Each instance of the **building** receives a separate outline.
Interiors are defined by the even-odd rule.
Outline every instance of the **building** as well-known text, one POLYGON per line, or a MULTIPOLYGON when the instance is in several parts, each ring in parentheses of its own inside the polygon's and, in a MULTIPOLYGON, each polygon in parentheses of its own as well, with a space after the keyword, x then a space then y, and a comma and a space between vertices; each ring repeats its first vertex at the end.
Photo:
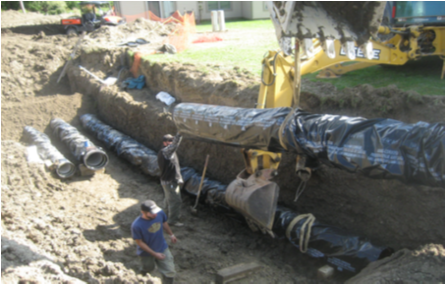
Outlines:
POLYGON ((118 15, 126 17, 127 21, 131 22, 140 17, 148 18, 148 11, 150 11, 159 17, 164 18, 168 17, 177 10, 182 14, 186 12, 194 12, 197 21, 204 20, 211 20, 211 10, 224 10, 226 20, 227 19, 265 19, 269 18, 269 12, 266 5, 267 1, 114 1, 115 9, 118 15))

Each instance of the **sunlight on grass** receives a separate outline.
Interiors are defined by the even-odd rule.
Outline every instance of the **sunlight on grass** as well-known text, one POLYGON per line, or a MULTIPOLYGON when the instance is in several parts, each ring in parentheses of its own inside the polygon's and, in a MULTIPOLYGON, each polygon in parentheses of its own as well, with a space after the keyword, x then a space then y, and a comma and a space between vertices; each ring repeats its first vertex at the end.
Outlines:
MULTIPOLYGON (((226 27, 228 31, 241 30, 251 30, 253 34, 268 30, 271 36, 266 38, 263 42, 256 43, 255 45, 249 44, 243 45, 243 41, 237 40, 233 40, 223 41, 221 45, 217 45, 207 48, 203 48, 203 44, 193 44, 186 50, 175 55, 167 55, 169 54, 150 56, 147 57, 153 62, 176 62, 196 64, 204 64, 217 65, 223 68, 232 69, 236 66, 247 70, 260 77, 262 65, 261 62, 265 54, 269 50, 277 50, 279 47, 274 33, 274 29, 271 20, 260 20, 250 21, 245 20, 241 21, 226 21, 226 27)), ((212 27, 209 21, 197 26, 197 31, 206 32, 212 31, 212 27)), ((215 34, 224 38, 225 33, 224 32, 215 34)))
MULTIPOLYGON (((225 23, 226 29, 230 31, 231 30, 239 30, 244 29, 248 30, 252 29, 253 30, 257 30, 257 29, 261 30, 270 29, 268 30, 274 29, 274 27, 271 20, 269 19, 265 19, 267 20, 227 20, 225 23)), ((203 21, 198 25, 196 27, 197 32, 211 32, 212 30, 212 26, 211 21, 207 20, 208 21, 203 21)))
POLYGON ((393 84, 397 86, 399 89, 408 91, 411 90, 423 95, 445 95, 445 80, 440 78, 443 64, 443 61, 437 57, 426 57, 416 61, 412 61, 402 66, 380 65, 370 67, 363 69, 350 72, 345 74, 338 78, 330 79, 320 79, 316 78, 318 72, 312 74, 304 75, 303 78, 307 78, 312 81, 327 82, 332 84, 341 90, 347 87, 351 87, 366 83, 376 87, 386 87, 393 84))

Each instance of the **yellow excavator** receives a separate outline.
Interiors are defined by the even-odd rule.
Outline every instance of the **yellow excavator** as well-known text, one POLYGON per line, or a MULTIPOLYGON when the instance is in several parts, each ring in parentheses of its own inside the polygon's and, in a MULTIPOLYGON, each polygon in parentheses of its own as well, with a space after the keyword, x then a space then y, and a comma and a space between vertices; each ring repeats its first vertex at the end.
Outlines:
MULTIPOLYGON (((381 1, 316 2, 311 1, 273 1, 268 4, 281 51, 269 51, 263 60, 262 81, 256 108, 298 107, 300 98, 301 75, 321 70, 329 77, 337 76, 346 72, 378 64, 392 64, 401 65, 410 60, 416 60, 423 56, 444 56, 444 2, 438 2, 434 5, 443 5, 440 15, 436 15, 430 3, 422 1, 387 2, 381 1), (341 65, 347 62, 357 62, 350 65, 341 65)), ((244 215, 252 230, 271 233, 279 191, 277 184, 269 180, 276 175, 281 159, 281 154, 257 149, 241 149, 246 167, 227 188, 226 202, 244 215)), ((301 181, 296 190, 295 202, 303 190, 312 173, 305 155, 297 155, 295 172, 301 181)))

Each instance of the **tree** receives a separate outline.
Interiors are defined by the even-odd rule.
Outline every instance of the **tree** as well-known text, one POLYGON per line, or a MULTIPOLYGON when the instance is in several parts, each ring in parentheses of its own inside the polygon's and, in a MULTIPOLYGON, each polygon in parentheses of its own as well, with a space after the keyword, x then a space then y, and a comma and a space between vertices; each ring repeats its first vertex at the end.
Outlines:
POLYGON ((18 10, 20 9, 20 5, 19 1, 1 1, 1 10, 10 10, 10 9, 14 10, 18 10))

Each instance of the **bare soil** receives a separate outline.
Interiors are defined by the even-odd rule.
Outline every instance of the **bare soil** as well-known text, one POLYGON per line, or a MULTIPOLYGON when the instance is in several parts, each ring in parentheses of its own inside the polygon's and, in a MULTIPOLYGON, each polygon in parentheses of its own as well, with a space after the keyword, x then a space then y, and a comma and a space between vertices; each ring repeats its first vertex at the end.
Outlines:
MULTIPOLYGON (((110 162, 105 172, 61 181, 42 165, 28 162, 26 145, 21 141, 23 127, 30 125, 48 134, 57 148, 68 158, 75 161, 65 146, 52 136, 48 125, 51 118, 62 118, 83 132, 78 116, 87 113, 96 114, 105 122, 157 151, 160 146, 160 137, 167 132, 177 132, 171 118, 172 109, 153 98, 159 90, 168 92, 180 102, 194 102, 253 108, 260 85, 255 76, 241 74, 232 68, 213 68, 214 72, 205 76, 193 65, 141 63, 140 73, 146 76, 147 87, 142 90, 122 90, 118 86, 102 87, 93 78, 76 68, 81 64, 103 79, 108 74, 117 75, 119 68, 132 62, 125 47, 106 47, 107 37, 113 34, 130 35, 134 30, 134 37, 143 37, 141 26, 152 32, 154 48, 162 44, 166 31, 157 25, 140 21, 126 32, 105 28, 104 37, 94 33, 84 39, 82 46, 61 82, 56 82, 77 40, 61 34, 36 32, 22 26, 43 24, 41 15, 28 14, 19 21, 16 11, 2 12, 2 66, 1 74, 2 106, 1 134, 2 168, 2 283, 160 283, 159 273, 143 276, 139 272, 135 246, 130 234, 130 225, 138 215, 138 203, 149 198, 161 203, 164 197, 158 180, 147 175, 109 151, 110 162)), ((371 239, 374 243, 393 247, 398 253, 372 264, 349 282, 355 283, 444 283, 444 189, 404 184, 397 181, 374 180, 326 167, 318 172, 297 204, 291 203, 297 181, 292 171, 294 158, 286 155, 277 182, 281 188, 280 202, 301 212, 312 212, 320 220, 346 229, 371 239)), ((233 283, 342 283, 354 276, 338 272, 329 280, 317 280, 316 270, 325 263, 301 253, 287 241, 252 232, 246 226, 203 205, 198 207, 198 216, 192 216, 189 209, 195 200, 185 195, 182 212, 186 227, 173 229, 180 242, 171 246, 178 272, 177 283, 214 283, 216 271, 242 262, 259 262, 263 270, 233 283)), ((444 122, 444 97, 428 97, 390 87, 375 89, 367 84, 339 91, 331 85, 304 81, 302 108, 312 112, 371 117, 388 117, 411 123, 417 121, 444 122)), ((179 151, 181 164, 202 171, 206 152, 212 156, 207 176, 228 184, 244 166, 238 149, 185 140, 179 151)), ((85 133, 96 145, 102 145, 89 134, 85 133)), ((125 71, 120 79, 131 75, 125 71)))

